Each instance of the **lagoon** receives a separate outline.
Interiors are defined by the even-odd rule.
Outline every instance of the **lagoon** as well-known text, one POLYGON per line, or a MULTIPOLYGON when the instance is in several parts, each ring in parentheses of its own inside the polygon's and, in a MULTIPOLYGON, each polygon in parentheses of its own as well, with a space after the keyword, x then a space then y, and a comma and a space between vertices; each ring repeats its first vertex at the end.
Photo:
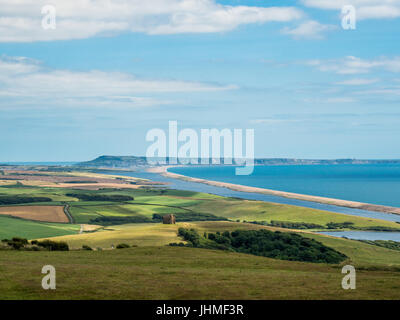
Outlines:
POLYGON ((386 240, 399 241, 400 243, 400 232, 385 232, 363 231, 332 231, 330 232, 318 232, 318 233, 326 235, 328 235, 336 237, 345 237, 350 239, 363 240, 386 240))

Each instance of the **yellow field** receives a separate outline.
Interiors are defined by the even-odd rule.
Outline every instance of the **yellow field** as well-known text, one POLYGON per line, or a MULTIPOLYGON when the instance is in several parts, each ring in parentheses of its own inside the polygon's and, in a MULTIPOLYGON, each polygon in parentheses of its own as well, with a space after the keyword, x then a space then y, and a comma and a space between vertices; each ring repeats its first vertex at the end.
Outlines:
POLYGON ((183 242, 177 235, 178 225, 168 225, 143 223, 145 224, 128 224, 117 226, 113 226, 107 227, 99 231, 92 233, 86 233, 52 238, 52 240, 67 242, 72 249, 81 248, 84 244, 95 248, 99 247, 105 249, 111 249, 112 244, 115 246, 121 243, 126 243, 130 245, 145 246, 161 246, 166 245, 172 242, 183 242))
POLYGON ((64 212, 63 206, 10 206, 8 207, 0 207, 0 214, 5 215, 17 217, 30 220, 50 222, 55 222, 68 223, 69 221, 67 217, 64 212))
POLYGON ((91 232, 96 230, 100 228, 102 228, 102 226, 96 225, 85 224, 81 224, 81 230, 84 232, 91 232))

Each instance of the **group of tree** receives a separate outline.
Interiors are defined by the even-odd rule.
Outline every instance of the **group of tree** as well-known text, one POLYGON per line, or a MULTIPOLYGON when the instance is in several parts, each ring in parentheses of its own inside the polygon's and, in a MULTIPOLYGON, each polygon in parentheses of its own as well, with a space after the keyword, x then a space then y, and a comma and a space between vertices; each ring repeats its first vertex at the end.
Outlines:
POLYGON ((132 247, 130 245, 125 243, 120 243, 122 244, 118 244, 116 247, 116 249, 123 249, 132 247))
POLYGON ((104 226, 117 225, 135 223, 149 223, 156 222, 144 216, 137 215, 135 216, 103 216, 97 217, 93 219, 89 219, 91 224, 96 224, 104 226))
POLYGON ((4 239, 1 241, 3 245, 3 249, 25 250, 34 251, 46 250, 51 251, 68 251, 69 247, 67 243, 63 242, 58 242, 50 240, 44 240, 40 241, 36 240, 28 241, 27 239, 18 237, 14 237, 11 239, 4 239))
MULTIPOLYGON (((195 229, 189 229, 179 228, 178 235, 188 242, 189 246, 205 248, 227 250, 278 259, 322 263, 339 263, 347 258, 345 255, 313 239, 307 238, 295 233, 264 230, 238 230, 231 232, 227 231, 223 232, 210 233, 200 236, 195 229)), ((170 244, 175 246, 180 244, 170 244)))
POLYGON ((51 202, 52 200, 51 198, 45 197, 39 197, 21 196, 11 195, 9 196, 0 196, 0 205, 6 205, 23 204, 27 203, 46 202, 51 202))
POLYGON ((352 229, 354 224, 353 222, 344 222, 340 223, 330 222, 326 224, 326 227, 329 229, 343 229, 347 228, 348 229, 352 229))
POLYGON ((195 229, 191 229, 179 228, 178 231, 178 236, 182 237, 185 241, 189 242, 193 247, 200 247, 200 236, 195 229))
MULTIPOLYGON (((188 211, 186 212, 180 212, 176 213, 176 212, 172 213, 175 217, 176 218, 176 222, 182 222, 201 221, 227 221, 228 219, 224 217, 219 217, 209 213, 204 213, 188 211)), ((153 214, 153 215, 152 219, 156 221, 157 222, 161 222, 163 218, 163 215, 157 214, 153 214)))
POLYGON ((284 228, 295 229, 324 229, 325 227, 321 225, 312 223, 300 222, 291 222, 283 221, 271 220, 270 224, 267 222, 262 224, 269 226, 284 228))
POLYGON ((37 246, 45 248, 46 250, 53 251, 69 251, 69 247, 67 243, 65 242, 58 242, 50 240, 44 240, 40 241, 36 240, 32 240, 31 243, 33 245, 37 245, 37 246))
MULTIPOLYGON (((391 227, 383 226, 371 226, 363 227, 355 226, 353 222, 329 222, 325 225, 321 225, 312 223, 300 222, 293 222, 283 221, 271 220, 271 222, 265 221, 247 221, 250 223, 260 225, 270 226, 283 228, 294 229, 327 229, 331 230, 344 229, 371 231, 398 232, 400 229, 391 227)), ((242 222, 247 222, 246 220, 242 222)))
POLYGON ((119 195, 99 194, 79 193, 67 193, 66 196, 77 198, 82 201, 105 201, 116 202, 133 201, 134 199, 133 197, 126 195, 119 195))
POLYGON ((377 246, 400 251, 400 242, 391 240, 358 240, 360 241, 368 244, 375 245, 377 246))
POLYGON ((95 180, 74 180, 70 181, 66 181, 63 183, 72 184, 86 184, 84 183, 88 184, 91 183, 91 184, 95 183, 99 183, 95 180))

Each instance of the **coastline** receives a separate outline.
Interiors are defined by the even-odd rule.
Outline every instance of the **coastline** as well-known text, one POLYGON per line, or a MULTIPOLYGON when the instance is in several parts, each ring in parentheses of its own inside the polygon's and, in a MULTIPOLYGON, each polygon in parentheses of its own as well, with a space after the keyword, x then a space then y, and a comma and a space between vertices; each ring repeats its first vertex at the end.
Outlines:
POLYGON ((201 183, 213 186, 225 188, 232 190, 241 192, 256 193, 271 195, 288 198, 313 202, 357 209, 400 215, 400 208, 396 207, 386 206, 339 199, 316 196, 294 193, 261 188, 242 185, 216 181, 190 177, 174 173, 168 171, 168 168, 177 167, 176 165, 170 166, 153 167, 146 170, 149 172, 158 173, 167 177, 193 182, 201 183))

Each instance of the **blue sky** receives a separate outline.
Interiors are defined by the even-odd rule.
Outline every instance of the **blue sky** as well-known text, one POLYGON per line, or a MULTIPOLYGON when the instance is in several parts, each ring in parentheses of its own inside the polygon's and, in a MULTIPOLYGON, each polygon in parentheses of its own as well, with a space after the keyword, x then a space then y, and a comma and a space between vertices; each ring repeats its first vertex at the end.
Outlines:
POLYGON ((102 0, 85 2, 55 0, 51 2, 57 10, 57 26, 55 30, 44 30, 41 26, 43 2, 0 0, 0 161, 64 161, 87 160, 103 154, 118 155, 144 155, 149 143, 145 141, 146 132, 153 128, 167 128, 169 120, 177 120, 179 128, 231 128, 255 128, 255 152, 258 157, 334 158, 400 158, 399 138, 400 130, 400 1, 356 0, 352 1, 323 0, 281 1, 269 1, 153 0, 146 6, 137 1, 102 0), (341 25, 341 9, 343 4, 353 4, 356 9, 357 30, 344 30, 341 25))

